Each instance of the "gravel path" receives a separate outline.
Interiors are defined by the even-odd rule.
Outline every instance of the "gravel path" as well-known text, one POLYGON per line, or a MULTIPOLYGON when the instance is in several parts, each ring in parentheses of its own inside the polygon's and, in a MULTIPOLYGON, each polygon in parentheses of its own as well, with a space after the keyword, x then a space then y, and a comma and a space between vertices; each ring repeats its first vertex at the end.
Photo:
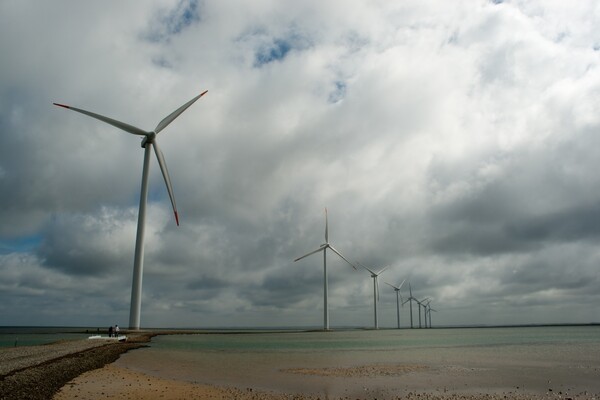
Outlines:
POLYGON ((87 371, 99 368, 114 361, 123 353, 129 350, 143 346, 145 342, 149 341, 151 336, 139 336, 124 343, 90 340, 65 341, 47 345, 0 349, 0 400, 25 399, 50 399, 63 386, 72 379, 87 371))

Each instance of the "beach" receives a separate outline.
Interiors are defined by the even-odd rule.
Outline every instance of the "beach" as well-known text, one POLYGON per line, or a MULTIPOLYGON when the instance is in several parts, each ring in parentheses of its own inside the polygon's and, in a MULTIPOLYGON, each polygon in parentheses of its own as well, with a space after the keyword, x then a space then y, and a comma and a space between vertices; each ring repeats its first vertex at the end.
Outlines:
MULTIPOLYGON (((394 332, 332 334, 225 335, 221 334, 195 335, 154 336, 151 347, 143 347, 150 334, 125 344, 119 343, 102 344, 77 341, 28 348, 12 349, 0 349, 3 370, 0 391, 0 399, 52 398, 56 400, 77 399, 187 399, 191 398, 214 399, 589 399, 600 399, 600 349, 595 342, 558 343, 550 340, 546 343, 529 343, 525 346, 515 345, 434 346, 426 353, 420 344, 410 344, 410 340, 417 337, 417 332, 405 332, 399 335, 394 332), (384 341, 371 345, 357 345, 363 338, 384 337, 384 341), (401 337, 404 345, 390 348, 383 344, 387 339, 401 337)), ((426 339, 431 343, 434 336, 448 343, 450 336, 438 332, 426 339)), ((451 332, 452 337, 464 335, 451 332)))

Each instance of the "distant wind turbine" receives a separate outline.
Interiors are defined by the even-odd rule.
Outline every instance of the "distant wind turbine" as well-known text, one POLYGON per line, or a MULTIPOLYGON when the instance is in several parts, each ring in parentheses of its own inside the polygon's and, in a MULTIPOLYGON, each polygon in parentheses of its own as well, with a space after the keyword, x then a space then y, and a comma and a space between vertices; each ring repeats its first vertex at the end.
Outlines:
POLYGON ((142 136, 141 147, 145 149, 144 154, 139 210, 134 260, 134 265, 130 311, 129 328, 135 330, 140 330, 141 295, 143 268, 144 246, 145 217, 148 192, 148 178, 151 148, 153 147, 165 182, 175 216, 175 221, 179 226, 179 219, 171 183, 164 156, 157 144, 156 138, 158 134, 178 117, 182 113, 208 91, 204 91, 171 113, 160 122, 153 131, 146 131, 120 121, 88 111, 55 102, 54 105, 78 112, 106 123, 132 134, 142 136))
POLYGON ((403 301, 402 297, 400 293, 400 290, 405 281, 404 279, 401 284, 397 286, 395 286, 386 282, 385 283, 395 289, 397 300, 397 324, 399 330, 400 328, 400 302, 403 301))
POLYGON ((422 328, 421 317, 421 307, 426 300, 428 300, 428 298, 426 298, 420 301, 416 299, 414 300, 418 303, 419 315, 419 328, 422 328))
POLYGON ((325 243, 321 244, 319 248, 294 260, 294 262, 298 261, 313 254, 323 251, 324 284, 324 330, 329 330, 329 322, 328 299, 328 287, 327 268, 326 257, 327 249, 331 250, 356 270, 356 267, 350 262, 339 252, 329 243, 328 236, 328 224, 327 209, 325 209, 325 243))
POLYGON ((379 291, 378 278, 389 266, 385 267, 378 272, 375 272, 361 264, 358 264, 364 269, 371 273, 371 278, 373 278, 373 293, 374 299, 373 297, 374 305, 374 329, 378 329, 378 321, 377 304, 379 300, 379 291))
POLYGON ((431 312, 437 312, 437 310, 433 309, 431 306, 431 300, 427 302, 427 303, 425 311, 425 318, 427 321, 427 315, 429 315, 429 328, 432 328, 431 317, 431 312))
POLYGON ((409 287, 409 296, 407 300, 403 301, 403 305, 408 302, 409 302, 410 310, 410 326, 412 330, 413 328, 413 316, 412 301, 414 300, 416 301, 412 294, 412 290, 410 282, 408 283, 409 287))

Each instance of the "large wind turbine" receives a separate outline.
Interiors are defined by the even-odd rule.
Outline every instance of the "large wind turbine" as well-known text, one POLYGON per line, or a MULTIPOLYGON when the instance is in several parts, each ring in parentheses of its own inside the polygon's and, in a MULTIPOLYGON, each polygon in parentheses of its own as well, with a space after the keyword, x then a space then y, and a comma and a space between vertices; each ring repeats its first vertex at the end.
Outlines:
POLYGON ((309 253, 294 260, 294 262, 298 261, 313 254, 323 251, 324 283, 324 330, 329 330, 329 322, 328 299, 328 289, 327 268, 326 257, 327 249, 330 249, 332 251, 345 261, 356 270, 356 267, 350 262, 328 242, 328 224, 327 209, 325 209, 325 243, 321 244, 319 248, 309 253))
POLYGON ((164 179, 173 209, 177 225, 179 225, 179 219, 170 179, 165 160, 163 154, 157 145, 156 136, 190 106, 208 91, 204 91, 171 113, 160 122, 153 131, 146 131, 120 121, 88 111, 55 102, 54 105, 78 112, 106 123, 132 134, 142 136, 141 146, 144 150, 144 154, 141 189, 135 250, 129 325, 129 329, 139 330, 140 326, 141 298, 141 293, 143 269, 144 245, 145 217, 148 192, 148 178, 151 148, 153 148, 164 179))
POLYGON ((400 293, 400 290, 405 281, 404 279, 401 284, 397 286, 395 286, 386 282, 385 283, 395 289, 397 300, 397 324, 399 330, 400 328, 400 302, 403 301, 402 297, 400 293))
POLYGON ((378 272, 375 272, 361 264, 358 264, 364 269, 371 273, 371 278, 373 278, 373 285, 374 317, 374 329, 378 329, 378 321, 377 304, 379 300, 379 290, 378 279, 379 275, 383 273, 389 266, 385 267, 378 272))

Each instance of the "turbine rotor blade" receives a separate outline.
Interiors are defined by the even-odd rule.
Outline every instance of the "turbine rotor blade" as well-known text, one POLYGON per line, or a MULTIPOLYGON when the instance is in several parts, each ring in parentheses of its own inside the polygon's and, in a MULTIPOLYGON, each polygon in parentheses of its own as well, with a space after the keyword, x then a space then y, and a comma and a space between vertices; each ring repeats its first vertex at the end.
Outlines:
POLYGON ((327 208, 325 208, 325 218, 326 222, 325 227, 325 242, 328 243, 328 221, 327 208))
POLYGON ((329 248, 340 257, 356 270, 357 268, 340 253, 330 245, 326 246, 329 248))
POLYGON ((399 290, 399 288, 387 282, 384 282, 384 283, 393 288, 396 290, 399 290))
POLYGON ((174 196, 171 182, 166 163, 162 152, 159 148, 155 139, 151 144, 153 147, 158 160, 159 165, 166 185, 167 189, 172 205, 174 213, 177 226, 179 226, 178 212, 177 211, 176 204, 174 196))
POLYGON ((390 267, 389 265, 385 267, 379 271, 376 275, 379 275, 389 268, 390 267))
POLYGON ((81 109, 62 104, 57 103, 53 103, 54 105, 71 110, 75 111, 99 120, 132 134, 143 136, 149 135, 149 132, 145 131, 141 129, 117 120, 95 113, 81 109))
POLYGON ((327 247, 320 247, 320 248, 311 252, 296 259, 293 261, 295 262, 300 260, 311 255, 324 250, 327 247))
POLYGON ((380 291, 379 287, 379 283, 377 277, 373 278, 375 279, 376 285, 377 296, 377 300, 378 302, 380 297, 379 293, 380 291))
POLYGON ((158 124, 154 130, 154 132, 158 134, 161 131, 177 118, 181 114, 188 108, 196 101, 205 94, 207 93, 207 90, 194 98, 183 105, 166 117, 158 124))
POLYGON ((360 266, 369 272, 373 275, 377 275, 377 274, 367 267, 360 263, 358 263, 359 265, 360 266))
POLYGON ((405 282, 407 280, 405 279, 404 279, 400 285, 398 287, 399 291, 405 282))

